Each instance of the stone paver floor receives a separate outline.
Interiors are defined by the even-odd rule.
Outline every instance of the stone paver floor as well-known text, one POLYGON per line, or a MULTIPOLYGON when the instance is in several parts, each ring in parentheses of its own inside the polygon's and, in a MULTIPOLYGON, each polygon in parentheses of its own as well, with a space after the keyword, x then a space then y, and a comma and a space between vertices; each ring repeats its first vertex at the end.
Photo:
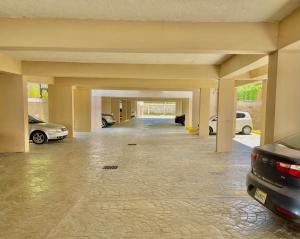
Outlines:
POLYGON ((203 141, 196 136, 187 134, 182 127, 170 124, 170 120, 144 119, 138 120, 90 134, 78 134, 75 139, 68 139, 61 143, 51 143, 39 146, 31 144, 31 153, 23 154, 0 154, 0 238, 64 238, 173 238, 300 238, 300 231, 297 227, 275 216, 248 196, 245 190, 245 176, 249 168, 250 161, 249 156, 250 149, 236 142, 235 152, 224 154, 214 153, 215 136, 203 141), (119 165, 118 170, 102 170, 104 165, 119 165))

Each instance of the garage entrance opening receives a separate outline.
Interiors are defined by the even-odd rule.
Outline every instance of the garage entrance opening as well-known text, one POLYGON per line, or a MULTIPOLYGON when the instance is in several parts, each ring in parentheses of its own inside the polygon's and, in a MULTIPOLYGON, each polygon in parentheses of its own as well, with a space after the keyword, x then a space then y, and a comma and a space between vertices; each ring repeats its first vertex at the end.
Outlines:
POLYGON ((251 148, 255 147, 260 145, 260 136, 262 131, 263 123, 263 117, 262 113, 263 109, 263 92, 262 81, 257 81, 257 82, 236 87, 236 101, 235 103, 236 107, 235 124, 235 132, 236 134, 234 140, 239 143, 251 148))
POLYGON ((176 110, 176 102, 169 102, 165 101, 161 102, 162 101, 139 101, 137 102, 138 108, 138 112, 137 117, 140 118, 175 118, 176 110))

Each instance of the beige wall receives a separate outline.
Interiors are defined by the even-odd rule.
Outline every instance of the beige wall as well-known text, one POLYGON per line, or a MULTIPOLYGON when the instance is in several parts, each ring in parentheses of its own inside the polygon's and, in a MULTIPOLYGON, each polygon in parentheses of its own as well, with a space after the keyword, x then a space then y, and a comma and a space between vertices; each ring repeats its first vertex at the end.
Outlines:
POLYGON ((116 98, 112 98, 112 113, 117 123, 120 123, 120 99, 116 98))
POLYGON ((182 115, 183 109, 182 111, 183 105, 182 107, 183 102, 182 104, 182 99, 178 99, 177 101, 176 99, 176 110, 175 115, 180 116, 178 115, 182 115))
POLYGON ((65 125, 68 129, 69 133, 69 136, 72 137, 73 136, 74 124, 74 106, 73 87, 71 86, 58 86, 54 84, 55 85, 49 85, 48 92, 49 90, 49 100, 48 98, 49 105, 49 121, 56 123, 65 125))
POLYGON ((210 89, 201 89, 200 96, 199 115, 199 137, 202 138, 207 138, 209 135, 209 126, 210 108, 210 89))
POLYGON ((37 117, 43 120, 44 121, 48 122, 49 120, 49 115, 48 100, 34 99, 30 99, 29 97, 28 102, 28 113, 37 117))
POLYGON ((199 125, 199 118, 200 112, 199 114, 200 106, 200 89, 195 89, 197 90, 193 90, 192 101, 192 107, 191 124, 193 125, 191 125, 194 130, 198 129, 199 125))
POLYGON ((218 89, 216 88, 211 88, 210 91, 210 117, 213 116, 217 115, 217 109, 218 93, 218 89))
POLYGON ((188 128, 189 124, 189 98, 185 98, 187 99, 182 99, 182 113, 185 114, 185 126, 187 126, 188 128))
POLYGON ((92 90, 88 89, 76 88, 78 89, 74 89, 74 131, 79 132, 90 132, 91 130, 91 91, 92 90))
POLYGON ((97 129, 101 129, 102 127, 102 123, 101 118, 102 120, 101 103, 101 96, 92 96, 91 99, 91 125, 92 131, 96 131, 97 129))
POLYGON ((122 122, 127 120, 127 100, 121 100, 122 104, 121 120, 122 122))
POLYGON ((112 98, 110 97, 102 97, 101 103, 102 105, 102 113, 106 114, 110 114, 112 113, 112 109, 111 102, 112 98))
POLYGON ((21 77, 23 76, 4 74, 0 74, 0 141, 0 152, 25 152, 29 151, 28 119, 27 90, 27 86, 26 81, 21 77))

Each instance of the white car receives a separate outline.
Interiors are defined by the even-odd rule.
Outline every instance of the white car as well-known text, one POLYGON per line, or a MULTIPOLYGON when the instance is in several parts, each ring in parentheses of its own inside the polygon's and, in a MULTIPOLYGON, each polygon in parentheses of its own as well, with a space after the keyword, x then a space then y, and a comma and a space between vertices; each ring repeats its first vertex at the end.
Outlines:
POLYGON ((107 127, 112 125, 116 123, 116 120, 114 118, 112 114, 102 114, 102 128, 107 128, 107 127))
POLYGON ((62 125, 50 123, 43 122, 43 121, 31 115, 28 115, 29 131, 29 138, 33 143, 37 144, 41 144, 45 143, 49 140, 62 140, 67 137, 68 133, 68 131, 66 127, 62 125))
MULTIPOLYGON (((247 112, 238 111, 237 113, 236 111, 236 133, 242 133, 247 135, 251 134, 253 127, 252 119, 249 113, 247 112)), ((217 116, 214 116, 213 118, 212 116, 209 122, 209 133, 212 134, 216 133, 217 131, 217 116)))

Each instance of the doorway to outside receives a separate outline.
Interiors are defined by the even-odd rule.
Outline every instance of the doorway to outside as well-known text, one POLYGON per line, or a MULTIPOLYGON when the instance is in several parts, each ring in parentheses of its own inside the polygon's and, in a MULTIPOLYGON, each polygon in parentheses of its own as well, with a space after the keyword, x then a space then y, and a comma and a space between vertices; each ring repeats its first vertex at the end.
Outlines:
POLYGON ((170 119, 175 118, 176 110, 176 102, 162 101, 138 101, 137 104, 137 118, 166 118, 170 119))

